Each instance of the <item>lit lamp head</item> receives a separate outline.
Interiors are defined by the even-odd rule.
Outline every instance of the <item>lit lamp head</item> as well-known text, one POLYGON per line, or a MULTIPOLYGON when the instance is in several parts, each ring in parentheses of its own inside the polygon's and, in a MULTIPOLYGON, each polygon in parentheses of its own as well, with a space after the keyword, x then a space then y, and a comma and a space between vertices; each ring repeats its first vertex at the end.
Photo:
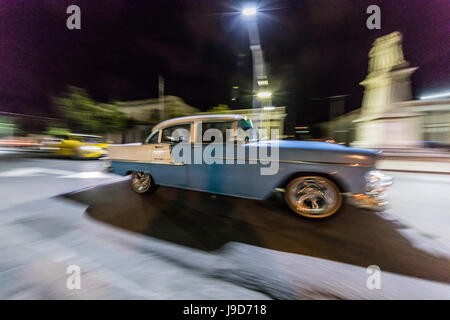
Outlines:
POLYGON ((268 91, 261 91, 257 93, 256 96, 261 99, 266 99, 271 97, 272 96, 272 92, 268 91))
POLYGON ((247 16, 255 16, 257 13, 257 8, 255 7, 245 7, 242 11, 242 15, 247 16))

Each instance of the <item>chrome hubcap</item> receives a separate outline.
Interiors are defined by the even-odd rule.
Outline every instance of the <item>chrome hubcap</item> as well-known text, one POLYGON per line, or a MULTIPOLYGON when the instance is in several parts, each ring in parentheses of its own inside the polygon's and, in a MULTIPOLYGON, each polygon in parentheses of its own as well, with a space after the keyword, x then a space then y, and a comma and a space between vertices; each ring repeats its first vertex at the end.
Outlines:
POLYGON ((144 192, 150 187, 151 179, 149 174, 148 173, 138 172, 134 172, 132 178, 132 184, 136 191, 140 192, 144 192))
POLYGON ((338 200, 338 193, 334 187, 326 180, 318 177, 310 178, 312 177, 306 177, 302 179, 288 191, 292 201, 296 206, 297 211, 312 215, 320 215, 326 213, 335 206, 338 200))

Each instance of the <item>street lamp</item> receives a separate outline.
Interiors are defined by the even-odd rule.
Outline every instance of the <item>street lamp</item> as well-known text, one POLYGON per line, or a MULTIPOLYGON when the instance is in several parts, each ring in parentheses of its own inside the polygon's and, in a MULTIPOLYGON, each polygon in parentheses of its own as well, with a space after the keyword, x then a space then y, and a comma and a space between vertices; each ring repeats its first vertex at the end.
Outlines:
MULTIPOLYGON (((253 118, 255 121, 256 117, 256 110, 258 103, 257 98, 262 99, 262 107, 271 105, 271 93, 266 90, 262 91, 262 86, 267 87, 269 84, 265 68, 265 64, 263 54, 261 47, 259 32, 256 18, 259 9, 255 6, 248 6, 243 8, 241 12, 244 18, 249 37, 250 46, 250 50, 252 54, 253 68, 253 89, 254 95, 252 100, 253 118)), ((259 118, 261 129, 263 125, 262 113, 262 109, 261 107, 259 118)))
POLYGON ((253 16, 257 14, 257 8, 255 7, 247 7, 242 10, 242 14, 245 16, 253 16))
POLYGON ((271 98, 270 97, 272 96, 272 92, 268 91, 261 91, 257 93, 257 97, 261 99, 271 98))

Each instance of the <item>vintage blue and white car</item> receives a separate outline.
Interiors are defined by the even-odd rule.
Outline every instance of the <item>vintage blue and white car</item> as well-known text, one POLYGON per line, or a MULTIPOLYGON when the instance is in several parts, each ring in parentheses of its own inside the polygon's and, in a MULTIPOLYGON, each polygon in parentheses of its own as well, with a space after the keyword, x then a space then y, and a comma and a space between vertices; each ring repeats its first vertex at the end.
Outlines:
POLYGON ((110 146, 109 153, 111 161, 110 170, 120 175, 131 175, 130 184, 134 191, 141 194, 154 191, 158 185, 253 199, 267 199, 275 192, 283 192, 286 203, 293 211, 302 216, 312 218, 326 218, 339 211, 345 198, 361 208, 381 211, 387 206, 386 191, 392 183, 392 179, 376 170, 375 165, 379 152, 362 149, 357 149, 331 143, 306 141, 268 140, 261 139, 254 129, 251 121, 240 115, 207 115, 183 117, 164 121, 153 128, 152 132, 143 143, 110 146))

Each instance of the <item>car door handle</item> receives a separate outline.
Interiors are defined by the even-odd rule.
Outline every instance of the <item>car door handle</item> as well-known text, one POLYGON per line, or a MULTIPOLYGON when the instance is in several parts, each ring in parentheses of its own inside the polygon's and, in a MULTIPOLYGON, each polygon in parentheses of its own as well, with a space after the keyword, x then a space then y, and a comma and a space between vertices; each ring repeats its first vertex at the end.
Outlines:
POLYGON ((156 145, 155 148, 162 148, 164 147, 160 145, 156 145))

